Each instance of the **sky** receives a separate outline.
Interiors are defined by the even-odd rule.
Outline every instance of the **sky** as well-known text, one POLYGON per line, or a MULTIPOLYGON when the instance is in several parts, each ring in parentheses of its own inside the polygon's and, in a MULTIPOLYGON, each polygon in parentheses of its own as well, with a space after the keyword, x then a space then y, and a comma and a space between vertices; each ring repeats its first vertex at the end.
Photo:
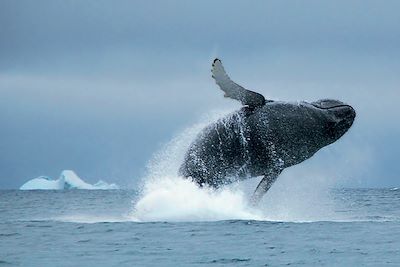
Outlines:
POLYGON ((322 98, 335 98, 351 104, 358 112, 354 126, 341 140, 317 153, 313 158, 295 170, 340 177, 340 186, 372 187, 400 187, 399 140, 400 28, 399 1, 127 1, 61 1, 57 0, 29 1, 2 0, 0 7, 0 189, 16 189, 26 181, 41 175, 57 178, 63 169, 72 169, 89 183, 102 179, 133 189, 145 172, 147 163, 155 152, 184 129, 191 126, 210 111, 222 109, 233 110, 241 108, 239 103, 223 98, 210 76, 211 61, 216 57, 221 58, 227 71, 235 81, 249 89, 258 91, 268 99, 287 101, 312 101, 322 98))

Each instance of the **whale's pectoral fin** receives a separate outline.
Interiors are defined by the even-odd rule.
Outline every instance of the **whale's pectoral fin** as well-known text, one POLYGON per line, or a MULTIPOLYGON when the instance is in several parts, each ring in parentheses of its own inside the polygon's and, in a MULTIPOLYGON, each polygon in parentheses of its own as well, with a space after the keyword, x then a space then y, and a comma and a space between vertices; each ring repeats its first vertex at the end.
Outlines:
POLYGON ((260 201, 265 194, 270 188, 277 178, 281 172, 283 170, 273 170, 268 173, 269 174, 264 175, 264 176, 258 185, 255 191, 252 196, 250 201, 252 205, 256 206, 260 201))
POLYGON ((226 73, 222 64, 221 60, 215 59, 212 65, 212 76, 215 80, 217 84, 221 89, 225 93, 224 96, 240 101, 244 105, 246 105, 253 108, 257 107, 262 106, 266 103, 264 96, 260 94, 246 89, 232 81, 226 73))

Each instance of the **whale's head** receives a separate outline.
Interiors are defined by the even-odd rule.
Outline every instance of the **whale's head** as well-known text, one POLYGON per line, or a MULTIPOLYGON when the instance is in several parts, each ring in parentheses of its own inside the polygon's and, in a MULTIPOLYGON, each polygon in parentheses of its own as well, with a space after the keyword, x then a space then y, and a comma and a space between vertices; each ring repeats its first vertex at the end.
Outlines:
POLYGON ((325 121, 325 134, 330 143, 331 143, 337 140, 347 132, 352 125, 356 116, 356 113, 353 107, 349 105, 338 100, 328 99, 323 99, 310 103, 312 107, 318 110, 318 112, 322 113, 325 121))
POLYGON ((286 102, 276 101, 270 102, 254 112, 247 121, 251 128, 256 129, 257 136, 266 144, 265 147, 270 147, 272 143, 278 152, 283 152, 278 155, 289 166, 310 157, 320 149, 335 142, 349 130, 353 123, 356 116, 355 110, 349 105, 337 100, 325 99, 312 102, 286 102))

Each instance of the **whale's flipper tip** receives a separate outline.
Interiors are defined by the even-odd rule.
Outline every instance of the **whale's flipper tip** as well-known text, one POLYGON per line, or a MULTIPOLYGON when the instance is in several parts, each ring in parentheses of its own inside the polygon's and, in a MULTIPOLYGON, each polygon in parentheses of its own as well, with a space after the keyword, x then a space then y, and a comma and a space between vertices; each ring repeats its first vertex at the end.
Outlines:
POLYGON ((216 58, 213 60, 211 72, 212 72, 212 77, 220 88, 225 93, 224 97, 228 97, 239 101, 243 104, 253 108, 264 105, 266 102, 265 98, 260 94, 246 89, 232 81, 225 71, 225 70, 220 59, 216 58))

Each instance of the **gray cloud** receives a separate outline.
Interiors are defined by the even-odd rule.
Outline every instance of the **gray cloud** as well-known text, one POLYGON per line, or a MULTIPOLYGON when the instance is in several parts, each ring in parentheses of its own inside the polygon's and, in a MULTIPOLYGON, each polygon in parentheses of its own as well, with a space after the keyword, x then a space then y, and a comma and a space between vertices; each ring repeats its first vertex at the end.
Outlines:
POLYGON ((152 153, 181 129, 189 125, 207 111, 216 107, 238 108, 239 105, 223 98, 210 77, 210 61, 215 55, 222 58, 229 73, 238 82, 271 98, 283 100, 312 100, 329 97, 341 99, 354 105, 359 113, 355 126, 343 140, 321 152, 307 168, 321 168, 335 175, 352 177, 343 184, 362 186, 392 186, 399 183, 397 175, 400 170, 394 160, 399 149, 399 109, 397 103, 400 98, 398 68, 399 70, 400 20, 398 12, 400 5, 397 1, 337 1, 330 3, 315 1, 275 1, 234 4, 228 1, 192 3, 181 1, 138 2, 78 1, 1 1, 0 6, 0 120, 2 127, 0 138, 0 188, 16 188, 27 179, 43 174, 57 176, 62 169, 70 168, 91 182, 100 178, 126 185, 134 185, 152 153))

